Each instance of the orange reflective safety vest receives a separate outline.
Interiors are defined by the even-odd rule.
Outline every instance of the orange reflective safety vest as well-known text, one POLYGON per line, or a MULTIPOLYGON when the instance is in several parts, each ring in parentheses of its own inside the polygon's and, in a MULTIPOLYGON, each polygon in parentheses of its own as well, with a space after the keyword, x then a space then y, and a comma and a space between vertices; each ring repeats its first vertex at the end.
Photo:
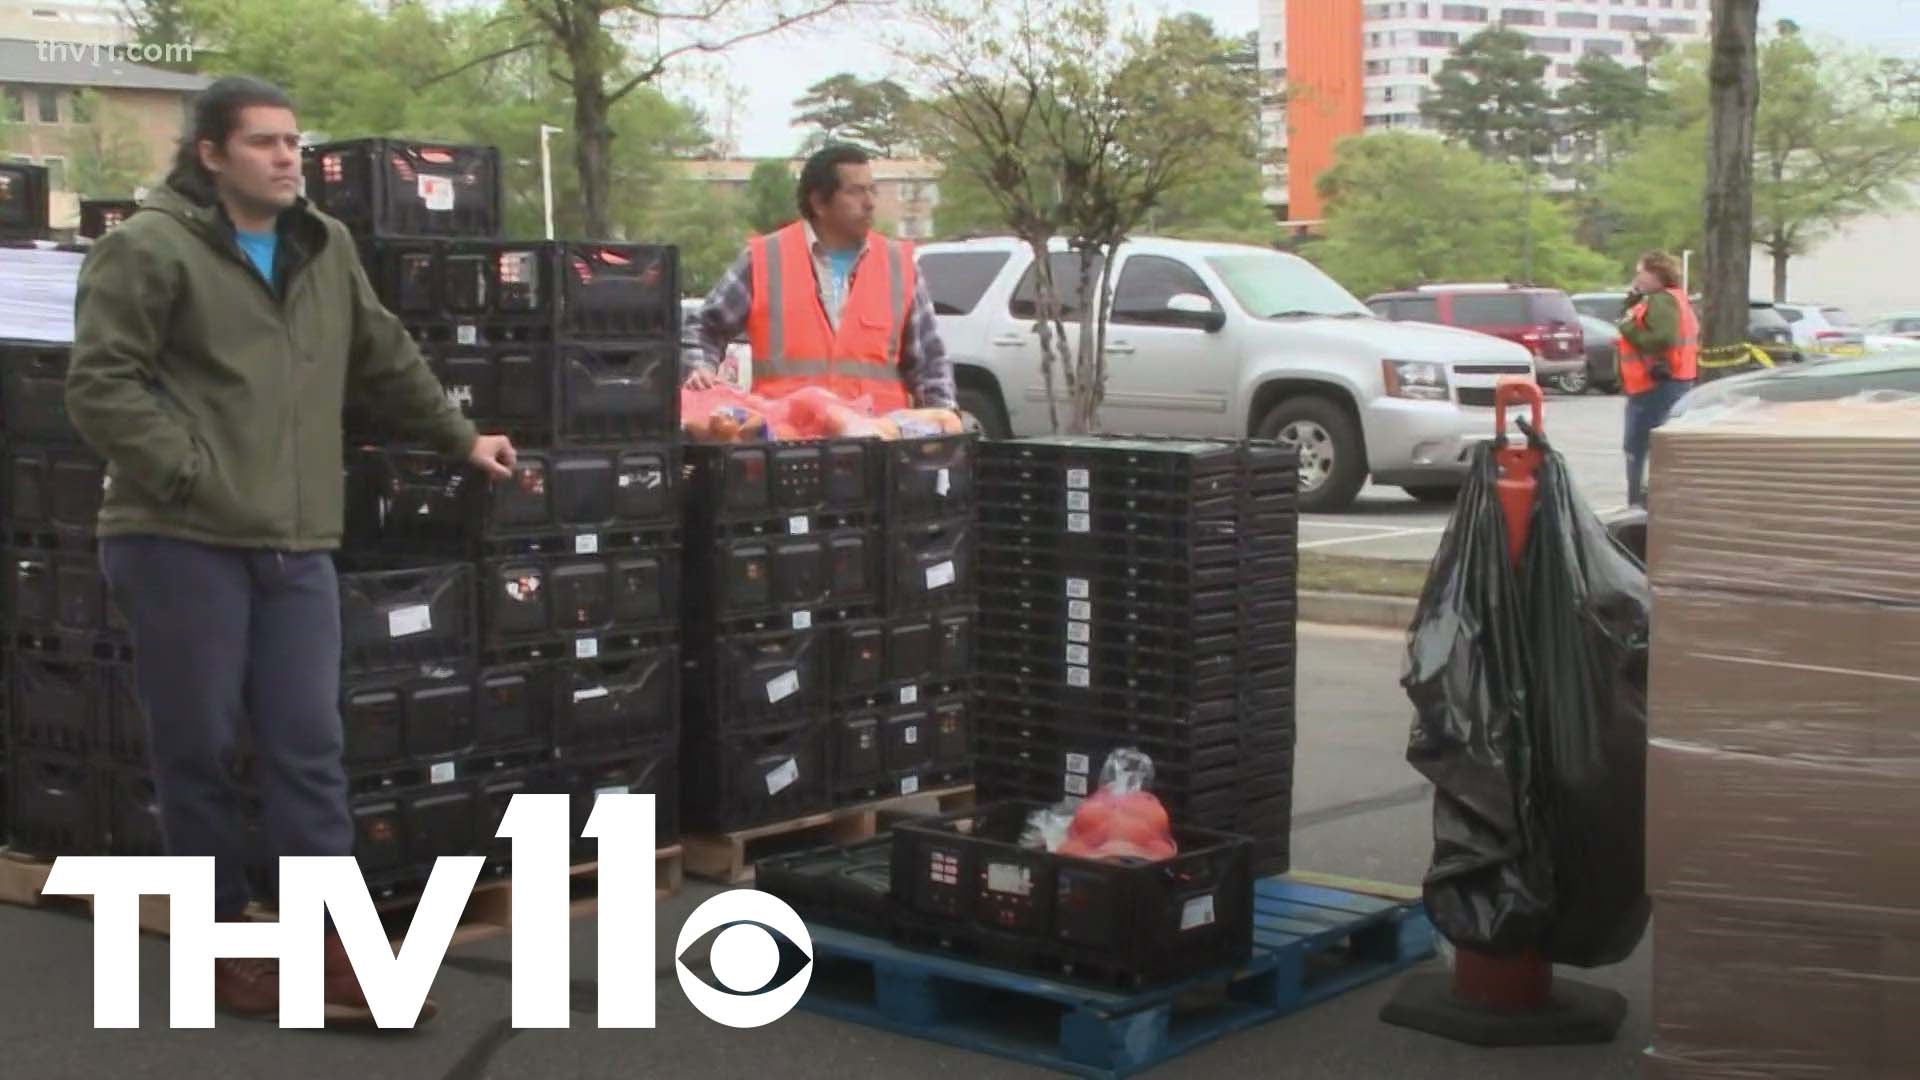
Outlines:
POLYGON ((753 356, 753 392, 775 398, 807 386, 823 386, 849 401, 867 396, 878 414, 913 405, 899 371, 899 350, 918 274, 909 245, 871 233, 856 263, 837 330, 826 317, 805 225, 796 222, 768 235, 754 237, 749 243, 752 299, 747 325, 753 356))
MULTIPOLYGON (((1679 314, 1679 331, 1677 341, 1665 351, 1665 358, 1673 381, 1691 381, 1697 378, 1700 326, 1684 289, 1674 287, 1663 290, 1675 299, 1679 314)), ((1627 395, 1638 395, 1653 389, 1656 383, 1651 374, 1649 362, 1623 335, 1619 343, 1620 374, 1623 389, 1627 395)), ((1644 328, 1646 324, 1646 309, 1643 301, 1635 310, 1635 321, 1644 328)))

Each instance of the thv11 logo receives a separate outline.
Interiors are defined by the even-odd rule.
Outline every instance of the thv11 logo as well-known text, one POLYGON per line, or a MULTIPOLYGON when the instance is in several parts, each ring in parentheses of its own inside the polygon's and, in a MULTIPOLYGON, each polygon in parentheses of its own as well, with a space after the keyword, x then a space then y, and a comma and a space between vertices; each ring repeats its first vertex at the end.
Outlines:
MULTIPOLYGON (((268 957, 280 960, 280 1026, 288 1028, 322 1028, 325 918, 332 918, 379 1027, 411 1027, 416 1021, 486 859, 477 855, 437 859, 398 953, 389 942, 355 858, 347 856, 281 858, 279 922, 216 922, 214 915, 215 874, 213 857, 73 856, 56 858, 43 893, 94 897, 94 1027, 139 1027, 139 899, 163 894, 170 901, 170 1027, 203 1029, 214 1025, 213 961, 217 957, 268 957)), ((812 940, 798 914, 773 895, 735 889, 707 899, 684 922, 675 945, 676 973, 688 1000, 707 1017, 731 1027, 748 1028, 773 1023, 797 1005, 812 976, 812 940), (710 935, 711 984, 689 967, 685 959, 693 945, 710 935)), ((558 794, 513 795, 497 836, 512 841, 512 1023, 517 1029, 570 1027, 570 797, 558 794)), ((598 1027, 655 1027, 656 898, 655 795, 611 793, 598 797, 582 834, 598 843, 598 1027)))

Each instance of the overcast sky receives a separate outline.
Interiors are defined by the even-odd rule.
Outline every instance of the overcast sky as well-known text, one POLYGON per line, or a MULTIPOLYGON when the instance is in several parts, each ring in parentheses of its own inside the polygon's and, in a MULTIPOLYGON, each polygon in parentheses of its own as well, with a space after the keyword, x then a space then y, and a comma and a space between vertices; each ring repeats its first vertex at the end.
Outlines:
MULTIPOLYGON (((794 152, 806 132, 792 126, 793 102, 813 83, 845 70, 870 78, 899 73, 895 62, 871 32, 843 23, 824 28, 796 32, 739 46, 717 61, 725 77, 745 93, 744 107, 739 110, 736 137, 744 157, 774 156, 794 152)), ((1806 28, 1886 50, 1920 54, 1920 0, 1762 0, 1762 23, 1790 17, 1806 28)), ((1257 26, 1258 0, 1138 0, 1135 6, 1144 13, 1198 12, 1210 16, 1223 31, 1245 33, 1257 26)), ((708 106, 716 127, 722 122, 716 95, 681 87, 681 92, 708 106)))

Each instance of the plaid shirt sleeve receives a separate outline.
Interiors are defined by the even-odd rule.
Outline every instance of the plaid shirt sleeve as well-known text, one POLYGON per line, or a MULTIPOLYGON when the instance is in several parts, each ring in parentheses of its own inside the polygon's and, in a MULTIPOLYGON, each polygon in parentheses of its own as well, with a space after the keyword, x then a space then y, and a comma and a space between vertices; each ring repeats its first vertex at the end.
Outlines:
MULTIPOLYGON (((714 372, 725 355, 728 343, 742 332, 750 315, 752 301, 750 251, 743 251, 710 293, 698 316, 696 333, 708 372, 714 372)), ((691 370, 695 362, 688 358, 686 366, 691 370)))
POLYGON ((935 309, 922 277, 917 277, 914 294, 902 335, 900 367, 902 379, 917 406, 954 408, 956 404, 955 387, 952 365, 939 332, 935 309))

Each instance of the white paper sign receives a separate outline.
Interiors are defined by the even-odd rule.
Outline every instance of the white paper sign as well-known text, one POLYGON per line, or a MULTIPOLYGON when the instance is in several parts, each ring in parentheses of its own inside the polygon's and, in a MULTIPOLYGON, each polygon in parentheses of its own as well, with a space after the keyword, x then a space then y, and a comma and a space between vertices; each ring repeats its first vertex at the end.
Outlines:
POLYGON ((1068 531, 1074 533, 1085 533, 1090 532, 1090 515, 1085 513, 1075 513, 1068 516, 1068 531))
POLYGON ((1067 495, 1067 506, 1070 511, 1090 511, 1090 494, 1082 491, 1069 491, 1067 495))
POLYGON ((575 553, 581 555, 597 554, 599 550, 597 534, 583 534, 575 537, 575 553))
POLYGON ((1090 485, 1090 471, 1083 469, 1073 469, 1068 471, 1066 485, 1070 489, 1087 489, 1090 485))
POLYGON ((1215 920, 1215 906, 1213 894, 1190 899, 1183 905, 1180 928, 1183 931, 1213 924, 1215 920))
POLYGON ((919 789, 919 778, 916 776, 910 776, 901 779, 900 792, 903 796, 916 794, 919 789))
POLYGON ((1067 680, 1070 687, 1085 688, 1090 687, 1090 672, 1088 668, 1082 667, 1068 667, 1067 680))
POLYGON ((1064 789, 1067 794, 1081 796, 1085 796, 1088 791, 1088 782, 1086 777, 1082 775, 1069 775, 1065 778, 1064 789))
POLYGON ((935 488, 937 494, 942 497, 948 496, 951 489, 950 470, 944 467, 937 470, 935 488))
POLYGON ((791 517, 788 524, 790 535, 804 535, 810 531, 810 519, 804 515, 791 517))
POLYGON ((1022 896, 1030 895, 1032 888, 1031 876, 1027 867, 1008 864, 990 863, 988 867, 988 887, 990 891, 1022 896))
POLYGON ((451 782, 457 778, 457 762, 441 762, 430 766, 430 783, 439 784, 451 782))
POLYGON ((1090 585, 1087 579, 1068 578, 1066 582, 1066 595, 1071 599, 1086 599, 1090 597, 1090 585))
POLYGON ((918 699, 918 690, 917 686, 909 686, 901 688, 899 695, 900 704, 909 705, 916 704, 918 699))
POLYGON ((1070 644, 1066 648, 1066 662, 1070 664, 1085 665, 1090 664, 1090 650, 1086 645, 1070 644))
POLYGON ((610 696, 610 691, 604 687, 595 687, 587 689, 575 690, 572 695, 572 701, 577 704, 587 701, 606 698, 610 696))
POLYGON ((1090 621, 1092 616, 1092 605, 1086 601, 1069 601, 1069 618, 1073 620, 1090 621))
POLYGON ((431 629, 431 608, 426 605, 412 605, 396 609, 389 613, 389 627, 390 637, 398 638, 424 632, 431 629))
POLYGON ((597 638, 582 638, 576 640, 575 651, 577 659, 592 659, 597 657, 599 652, 599 646, 597 638))
POLYGON ((800 679, 797 672, 789 671, 767 682, 767 692, 770 703, 778 703, 800 691, 800 679))
POLYGON ((1082 622, 1069 622, 1067 626, 1067 637, 1070 642, 1079 643, 1089 643, 1091 636, 1090 624, 1082 622))
POLYGON ((421 174, 417 177, 419 197, 429 211, 444 212, 453 210, 455 205, 455 189, 451 178, 421 174))
POLYGON ((799 777, 799 768, 795 759, 789 758, 785 763, 767 774, 766 779, 769 795, 776 795, 797 781, 799 777))
POLYGON ((933 590, 953 585, 957 578, 955 563, 948 561, 931 566, 926 572, 927 588, 933 590))
POLYGON ((904 742, 908 745, 917 745, 918 739, 918 732, 917 725, 907 725, 904 731, 904 742))
POLYGON ((472 346, 477 345, 478 341, 477 327, 470 325, 459 325, 456 330, 456 341, 463 346, 472 346))
POLYGON ((797 630, 806 630, 812 628, 812 620, 810 611, 797 611, 792 614, 792 629, 797 630))
POLYGON ((1090 773, 1090 758, 1083 754, 1072 753, 1066 755, 1065 759, 1067 772, 1084 775, 1090 773))

